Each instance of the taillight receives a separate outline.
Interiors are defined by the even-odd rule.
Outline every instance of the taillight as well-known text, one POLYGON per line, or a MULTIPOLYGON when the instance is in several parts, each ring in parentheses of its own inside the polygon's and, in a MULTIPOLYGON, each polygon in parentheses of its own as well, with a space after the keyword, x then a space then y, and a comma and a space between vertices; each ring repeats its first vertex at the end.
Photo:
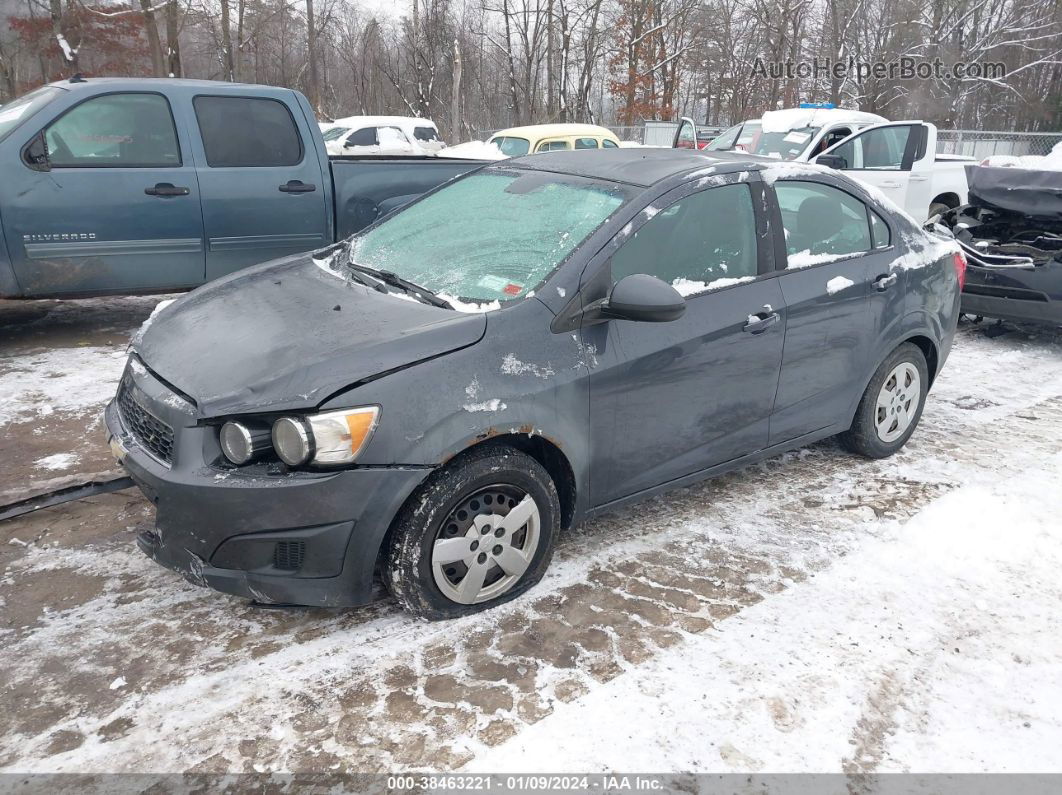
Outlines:
POLYGON ((961 291, 964 287, 966 279, 967 260, 962 252, 955 252, 953 256, 953 261, 960 290, 961 291))

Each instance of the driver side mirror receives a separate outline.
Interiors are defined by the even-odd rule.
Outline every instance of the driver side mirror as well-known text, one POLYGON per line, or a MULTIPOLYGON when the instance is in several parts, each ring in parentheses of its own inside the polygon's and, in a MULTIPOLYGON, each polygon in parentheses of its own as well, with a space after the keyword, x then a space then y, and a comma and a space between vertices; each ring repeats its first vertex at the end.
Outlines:
POLYGON ((46 172, 51 171, 51 166, 48 154, 47 144, 45 138, 43 130, 29 142, 23 149, 23 157, 26 164, 32 169, 37 171, 46 172))
POLYGON ((823 154, 816 157, 814 163, 838 170, 844 170, 848 169, 848 163, 846 158, 840 155, 834 154, 823 154))
POLYGON ((601 317, 646 322, 667 322, 675 320, 682 316, 686 308, 685 298, 670 285, 658 278, 647 274, 632 274, 621 279, 612 287, 608 297, 600 307, 601 317))

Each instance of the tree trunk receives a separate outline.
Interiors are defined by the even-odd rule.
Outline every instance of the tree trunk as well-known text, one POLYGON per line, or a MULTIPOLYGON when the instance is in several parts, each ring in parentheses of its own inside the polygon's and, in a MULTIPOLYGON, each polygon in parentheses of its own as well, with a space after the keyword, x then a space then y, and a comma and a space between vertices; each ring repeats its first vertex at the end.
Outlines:
POLYGON ((169 0, 166 6, 167 64, 167 74, 172 77, 182 77, 179 36, 179 22, 178 15, 179 9, 177 0, 169 0))
POLYGON ((313 0, 306 0, 307 32, 309 71, 309 99, 311 106, 316 113, 320 113, 320 90, 318 64, 319 55, 317 51, 316 35, 313 0))
MULTIPOLYGON (((231 81, 235 80, 235 74, 231 31, 230 8, 230 0, 220 0, 220 7, 221 13, 220 18, 223 66, 225 73, 225 79, 231 81)), ((141 0, 142 3, 147 3, 151 0, 141 0)))
POLYGON ((79 70, 78 48, 80 40, 69 41, 64 31, 63 15, 64 16, 61 0, 49 0, 49 10, 53 34, 61 50, 64 63, 71 75, 76 74, 79 70))
POLYGON ((454 143, 458 143, 462 136, 460 96, 462 73, 462 65, 458 40, 454 40, 454 48, 451 102, 451 121, 450 140, 454 143))
POLYGON ((148 43, 152 66, 152 72, 155 77, 162 77, 166 76, 165 67, 165 62, 157 19, 151 0, 140 0, 140 5, 143 12, 145 33, 148 43))

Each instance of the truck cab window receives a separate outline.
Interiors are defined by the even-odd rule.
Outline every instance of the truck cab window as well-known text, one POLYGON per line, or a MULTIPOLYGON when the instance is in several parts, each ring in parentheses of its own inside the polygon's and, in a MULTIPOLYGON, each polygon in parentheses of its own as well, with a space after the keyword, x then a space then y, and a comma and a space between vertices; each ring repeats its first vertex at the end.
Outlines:
POLYGON ((209 167, 275 167, 296 165, 302 161, 303 153, 301 137, 289 110, 282 103, 272 99, 220 96, 197 96, 193 103, 209 167), (236 127, 245 132, 240 135, 232 135, 236 127))
POLYGON ((72 167, 176 167, 181 165, 181 156, 173 120, 167 100, 159 94, 132 93, 105 95, 90 99, 72 108, 45 129, 50 164, 53 168, 72 167))

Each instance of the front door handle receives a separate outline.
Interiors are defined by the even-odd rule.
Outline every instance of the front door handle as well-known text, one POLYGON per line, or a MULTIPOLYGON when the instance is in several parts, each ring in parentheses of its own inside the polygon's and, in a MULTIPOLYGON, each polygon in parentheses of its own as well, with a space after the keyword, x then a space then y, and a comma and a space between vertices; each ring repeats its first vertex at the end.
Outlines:
POLYGON ((743 327, 743 331, 753 334, 759 334, 763 332, 780 321, 780 315, 773 310, 771 306, 767 303, 761 312, 749 315, 747 323, 743 327))
POLYGON ((898 181, 884 181, 879 185, 884 188, 900 188, 904 186, 898 181))
POLYGON ((881 275, 875 279, 873 283, 874 289, 880 292, 884 292, 893 286, 898 280, 898 275, 894 273, 890 275, 881 275))
POLYGON ((166 197, 177 196, 184 196, 189 195, 190 191, 188 187, 175 186, 170 183, 158 183, 151 187, 145 188, 144 192, 146 195, 166 197))
POLYGON ((304 183, 298 180, 290 180, 290 181, 279 186, 279 190, 282 192, 291 193, 304 193, 316 191, 316 185, 304 183))

